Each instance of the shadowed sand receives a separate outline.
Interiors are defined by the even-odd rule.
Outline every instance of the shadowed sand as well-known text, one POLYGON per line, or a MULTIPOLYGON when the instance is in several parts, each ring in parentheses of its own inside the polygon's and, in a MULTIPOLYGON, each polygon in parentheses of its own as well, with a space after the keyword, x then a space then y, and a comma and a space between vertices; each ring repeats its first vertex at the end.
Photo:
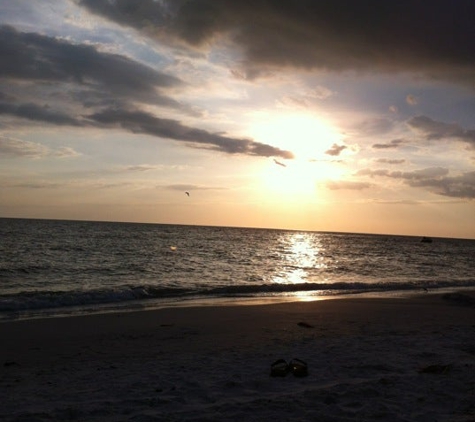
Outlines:
POLYGON ((63 420, 90 421, 262 421, 266 420, 333 421, 365 420, 412 421, 470 421, 475 419, 475 312, 473 292, 446 296, 427 294, 405 299, 358 298, 243 306, 175 308, 129 313, 8 322, 0 323, 2 346, 0 350, 0 421, 40 421, 63 420), (299 358, 308 363, 308 377, 298 378, 289 373, 286 377, 270 378, 270 364, 280 358, 286 359, 299 358))

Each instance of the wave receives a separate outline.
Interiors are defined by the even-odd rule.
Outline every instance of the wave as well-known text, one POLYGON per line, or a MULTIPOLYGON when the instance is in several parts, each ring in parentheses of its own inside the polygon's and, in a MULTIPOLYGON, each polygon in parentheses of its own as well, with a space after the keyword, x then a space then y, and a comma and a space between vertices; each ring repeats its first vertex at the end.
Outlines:
POLYGON ((134 303, 155 300, 170 300, 177 301, 196 298, 228 298, 261 297, 279 295, 289 295, 301 292, 314 292, 319 295, 333 295, 383 292, 407 291, 412 290, 416 291, 425 288, 432 290, 443 288, 475 287, 475 279, 455 284, 449 281, 433 283, 425 282, 409 282, 370 283, 354 282, 316 283, 241 285, 221 286, 209 288, 188 289, 169 287, 159 287, 147 285, 141 286, 126 286, 119 289, 107 289, 60 291, 31 291, 12 294, 5 294, 0 296, 0 313, 5 315, 31 311, 51 310, 78 307, 100 307, 106 305, 119 305, 125 307, 134 303))

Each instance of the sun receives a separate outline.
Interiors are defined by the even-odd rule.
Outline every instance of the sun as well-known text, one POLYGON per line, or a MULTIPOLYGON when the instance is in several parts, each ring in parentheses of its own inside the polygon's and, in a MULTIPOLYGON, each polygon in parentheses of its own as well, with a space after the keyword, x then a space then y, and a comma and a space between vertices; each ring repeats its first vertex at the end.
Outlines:
POLYGON ((259 120, 254 122, 251 131, 254 139, 294 153, 294 160, 284 160, 280 159, 270 160, 261 167, 258 177, 267 194, 290 195, 296 197, 306 197, 317 192, 323 181, 329 179, 334 180, 342 177, 342 168, 325 153, 333 144, 341 144, 341 136, 336 129, 324 121, 308 114, 280 114, 276 115, 260 115, 259 120))
POLYGON ((330 148, 333 144, 341 142, 341 135, 336 128, 322 119, 310 114, 306 114, 298 113, 294 114, 284 113, 271 114, 263 113, 256 113, 252 119, 250 131, 254 139, 260 142, 264 142, 282 149, 293 151, 296 160, 315 160, 323 157, 324 152, 330 148))

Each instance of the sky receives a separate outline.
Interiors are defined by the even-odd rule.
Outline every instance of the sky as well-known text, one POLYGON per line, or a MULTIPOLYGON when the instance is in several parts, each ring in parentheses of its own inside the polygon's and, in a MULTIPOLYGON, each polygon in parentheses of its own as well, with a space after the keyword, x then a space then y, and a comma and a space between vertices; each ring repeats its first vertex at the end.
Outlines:
POLYGON ((0 0, 0 217, 68 219, 273 228, 307 230, 475 238, 475 2, 471 0, 328 0, 138 0, 0 0))

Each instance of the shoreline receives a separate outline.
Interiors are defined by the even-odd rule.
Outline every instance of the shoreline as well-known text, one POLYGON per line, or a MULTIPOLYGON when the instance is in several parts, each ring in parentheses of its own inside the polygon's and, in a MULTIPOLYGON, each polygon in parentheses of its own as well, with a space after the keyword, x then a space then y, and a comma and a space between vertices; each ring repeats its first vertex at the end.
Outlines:
POLYGON ((0 393, 9 399, 0 403, 0 418, 6 421, 45 420, 114 421, 202 420, 319 420, 472 420, 475 415, 473 396, 475 392, 475 292, 468 291, 463 293, 418 295, 408 298, 353 298, 303 302, 287 302, 267 305, 178 307, 128 312, 40 319, 5 321, 0 324, 0 336, 4 345, 0 350, 0 393), (269 377, 270 364, 278 359, 302 358, 308 365, 308 376, 300 379, 290 374, 283 378, 269 377))
POLYGON ((378 299, 410 298, 420 296, 434 296, 458 292, 471 294, 475 294, 475 287, 459 286, 437 288, 425 291, 420 288, 416 289, 391 290, 383 291, 367 291, 347 293, 330 293, 322 294, 317 291, 301 291, 292 293, 261 296, 251 296, 219 297, 191 297, 183 299, 157 299, 141 300, 118 303, 93 304, 85 306, 76 306, 15 311, 0 313, 0 324, 7 322, 37 319, 66 318, 93 315, 115 314, 151 311, 170 308, 209 307, 244 306, 270 305, 283 303, 302 302, 312 302, 330 300, 338 300, 380 298, 378 299))

